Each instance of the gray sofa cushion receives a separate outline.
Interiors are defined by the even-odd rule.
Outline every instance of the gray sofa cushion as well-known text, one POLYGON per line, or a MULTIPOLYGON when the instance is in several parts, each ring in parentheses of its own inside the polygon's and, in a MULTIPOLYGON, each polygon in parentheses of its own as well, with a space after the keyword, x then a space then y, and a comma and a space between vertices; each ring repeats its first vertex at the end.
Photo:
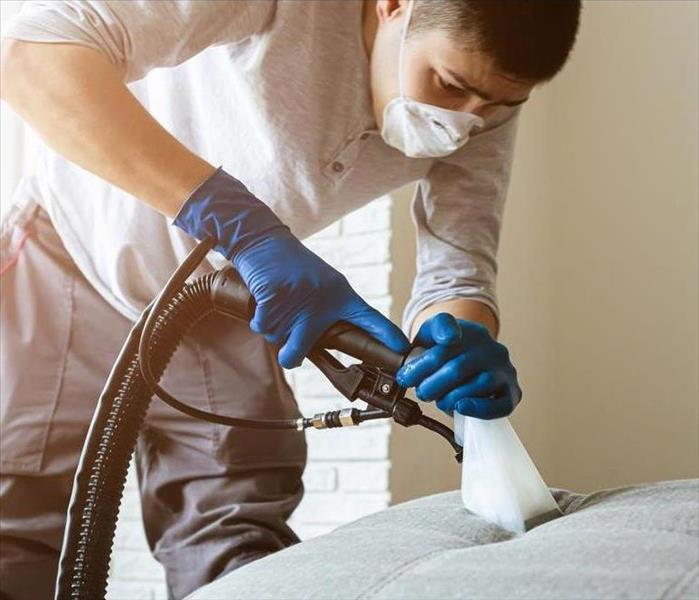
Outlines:
POLYGON ((384 599, 467 598, 596 598, 699 598, 699 480, 687 480, 601 491, 587 495, 553 492, 565 516, 518 536, 483 521, 464 509, 457 491, 407 502, 347 524, 326 535, 302 543, 249 564, 196 591, 190 599, 283 599, 380 598, 384 599))

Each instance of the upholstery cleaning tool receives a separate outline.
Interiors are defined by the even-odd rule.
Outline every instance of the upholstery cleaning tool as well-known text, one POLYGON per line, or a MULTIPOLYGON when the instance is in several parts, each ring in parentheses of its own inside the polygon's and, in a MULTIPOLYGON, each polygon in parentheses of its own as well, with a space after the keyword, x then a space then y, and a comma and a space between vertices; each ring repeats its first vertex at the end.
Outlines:
POLYGON ((562 515, 558 506, 508 419, 482 420, 455 413, 455 435, 457 442, 461 444, 466 458, 462 464, 462 475, 461 492, 464 505, 470 511, 488 521, 514 532, 524 532, 562 515))
POLYGON ((456 452, 457 462, 462 460, 462 447, 456 443, 452 429, 423 414, 417 402, 404 397, 405 389, 398 385, 394 376, 407 357, 390 350, 363 330, 344 322, 338 322, 324 333, 308 356, 341 394, 350 401, 361 399, 367 403, 367 409, 347 408, 294 419, 251 420, 215 414, 184 404, 159 386, 158 382, 172 356, 184 337, 199 320, 214 312, 249 322, 254 310, 254 301, 235 270, 230 267, 203 275, 191 282, 186 281, 216 242, 207 239, 196 246, 172 276, 157 298, 146 308, 131 330, 102 391, 80 456, 72 490, 59 566, 56 593, 58 600, 97 600, 105 597, 108 571, 115 529, 128 466, 151 398, 155 394, 171 406, 193 417, 225 425, 261 429, 323 429, 357 425, 368 420, 391 418, 403 426, 421 425, 445 438, 456 452), (346 366, 327 350, 337 350, 363 362, 346 366))

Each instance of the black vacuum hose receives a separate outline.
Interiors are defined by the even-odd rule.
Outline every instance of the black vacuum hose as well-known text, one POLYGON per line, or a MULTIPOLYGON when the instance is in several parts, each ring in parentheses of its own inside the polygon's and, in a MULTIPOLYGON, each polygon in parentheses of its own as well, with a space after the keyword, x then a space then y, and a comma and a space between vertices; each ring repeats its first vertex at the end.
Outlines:
MULTIPOLYGON (((142 314, 131 330, 99 398, 80 458, 73 484, 56 586, 56 599, 61 600, 93 600, 105 597, 108 571, 119 508, 129 463, 152 395, 153 385, 143 378, 138 345, 144 346, 144 330, 148 324, 147 348, 149 377, 157 383, 184 337, 197 322, 214 312, 231 317, 249 318, 250 314, 240 314, 241 306, 250 309, 249 294, 232 270, 225 269, 206 274, 174 291, 177 286, 169 286, 142 314)), ((368 334, 346 325, 338 324, 323 337, 328 346, 350 352, 365 352, 378 362, 397 368, 402 358, 369 338, 368 334)), ((262 420, 243 419, 212 414, 181 403, 158 387, 160 396, 174 407, 194 417, 230 425, 270 429, 298 429, 298 419, 262 420)), ((203 258, 207 248, 202 242, 175 273, 183 280, 203 258)), ((362 419, 387 417, 386 413, 374 414, 370 410, 362 419)))
MULTIPOLYGON (((105 597, 107 577, 116 523, 128 467, 152 395, 142 378, 138 357, 138 347, 144 324, 150 313, 150 306, 143 313, 130 332, 100 396, 77 468, 71 496, 56 589, 56 598, 62 600, 94 600, 105 597)), ((211 295, 211 286, 215 273, 209 273, 186 285, 172 298, 156 323, 151 338, 150 364, 154 377, 159 380, 186 333, 199 321, 215 310, 211 295)))

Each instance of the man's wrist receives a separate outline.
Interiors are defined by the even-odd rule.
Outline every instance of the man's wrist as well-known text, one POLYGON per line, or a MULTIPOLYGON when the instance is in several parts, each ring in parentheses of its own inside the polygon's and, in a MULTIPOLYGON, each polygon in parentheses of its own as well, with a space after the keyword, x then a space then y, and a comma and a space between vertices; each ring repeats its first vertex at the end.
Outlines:
POLYGON ((487 327, 493 338, 496 339, 499 332, 499 320, 497 315, 489 305, 479 300, 472 298, 456 298, 440 302, 437 302, 423 309, 415 318, 411 327, 410 339, 413 339, 423 322, 435 315, 442 312, 448 313, 454 316, 455 318, 478 322, 487 327))
POLYGON ((174 221, 186 202, 195 192, 200 187, 214 175, 219 170, 207 162, 196 157, 198 160, 191 165, 189 164, 178 173, 174 174, 168 174, 167 178, 168 192, 168 197, 173 199, 173 205, 176 209, 168 214, 174 221))
POLYGON ((288 229, 278 218, 271 209, 248 190, 245 185, 219 167, 203 182, 197 186, 181 207, 172 223, 198 240, 213 238, 216 242, 214 249, 230 260, 238 253, 253 245, 274 230, 288 229))

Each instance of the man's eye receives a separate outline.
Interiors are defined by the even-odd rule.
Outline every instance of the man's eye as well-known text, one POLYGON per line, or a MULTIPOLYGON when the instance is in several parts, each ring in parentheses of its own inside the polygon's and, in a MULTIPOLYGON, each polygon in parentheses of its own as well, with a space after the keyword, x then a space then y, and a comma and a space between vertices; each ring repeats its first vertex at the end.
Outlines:
POLYGON ((439 77, 439 82, 441 87, 446 90, 455 93, 464 93, 462 92, 465 91, 458 87, 447 82, 441 77, 439 77))

